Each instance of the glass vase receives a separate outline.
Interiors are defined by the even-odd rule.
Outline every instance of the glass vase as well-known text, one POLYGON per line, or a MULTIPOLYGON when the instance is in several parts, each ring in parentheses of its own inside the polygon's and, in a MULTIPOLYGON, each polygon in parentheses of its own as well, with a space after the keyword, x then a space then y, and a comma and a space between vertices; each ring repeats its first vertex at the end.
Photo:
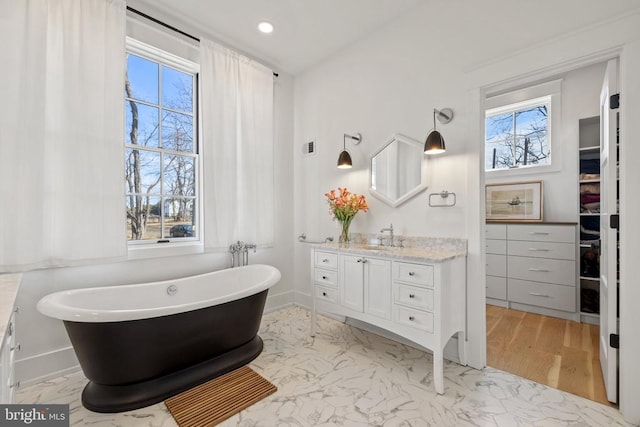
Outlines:
POLYGON ((350 217, 342 221, 340 221, 341 229, 340 235, 339 238, 339 243, 347 244, 350 242, 350 238, 349 231, 350 225, 354 217, 350 217))

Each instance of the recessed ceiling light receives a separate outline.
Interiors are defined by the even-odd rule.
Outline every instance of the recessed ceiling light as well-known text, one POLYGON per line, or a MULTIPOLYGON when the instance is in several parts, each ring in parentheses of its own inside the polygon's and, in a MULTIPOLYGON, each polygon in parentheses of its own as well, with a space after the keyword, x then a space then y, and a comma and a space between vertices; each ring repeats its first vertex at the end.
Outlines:
POLYGON ((258 29, 263 33, 268 34, 273 32, 274 28, 274 26, 270 23, 266 21, 265 21, 258 23, 258 29))

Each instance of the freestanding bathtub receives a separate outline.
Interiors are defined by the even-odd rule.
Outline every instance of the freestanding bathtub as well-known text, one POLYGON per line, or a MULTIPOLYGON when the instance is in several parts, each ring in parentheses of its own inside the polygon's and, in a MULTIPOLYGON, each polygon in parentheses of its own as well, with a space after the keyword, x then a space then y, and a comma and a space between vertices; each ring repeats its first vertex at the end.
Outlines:
POLYGON ((82 369, 89 382, 82 392, 82 403, 89 410, 106 413, 127 411, 150 405, 249 363, 261 353, 263 346, 261 338, 257 335, 268 291, 281 277, 279 270, 269 265, 251 265, 177 279, 139 284, 77 289, 53 293, 42 298, 37 305, 38 310, 43 314, 63 321, 82 369))

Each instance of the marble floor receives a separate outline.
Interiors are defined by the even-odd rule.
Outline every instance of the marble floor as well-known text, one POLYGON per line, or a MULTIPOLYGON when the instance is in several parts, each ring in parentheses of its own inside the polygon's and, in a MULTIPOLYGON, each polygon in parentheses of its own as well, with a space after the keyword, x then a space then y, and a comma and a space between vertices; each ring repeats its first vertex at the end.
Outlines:
MULTIPOLYGON (((265 350, 250 366, 278 387, 277 392, 222 423, 226 426, 449 426, 626 426, 618 410, 494 369, 476 370, 453 363, 445 363, 445 395, 437 395, 432 386, 431 356, 415 349, 319 315, 318 333, 314 339, 308 335, 310 313, 303 308, 289 307, 265 315, 260 332, 265 344, 265 350)), ((70 403, 71 424, 75 426, 176 426, 163 403, 138 410, 119 414, 97 414, 82 408, 79 397, 86 379, 78 372, 25 388, 18 395, 18 403, 70 403)))

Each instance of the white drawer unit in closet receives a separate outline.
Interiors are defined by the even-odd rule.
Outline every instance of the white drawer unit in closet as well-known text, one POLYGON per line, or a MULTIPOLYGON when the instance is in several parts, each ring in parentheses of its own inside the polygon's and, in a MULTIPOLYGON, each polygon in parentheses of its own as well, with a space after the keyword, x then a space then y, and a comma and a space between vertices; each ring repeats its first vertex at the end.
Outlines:
POLYGON ((576 279, 577 275, 576 252, 576 224, 546 224, 506 224, 507 260, 506 272, 507 282, 507 299, 509 307, 573 320, 577 320, 577 294, 576 279))
POLYGON ((506 224, 487 224, 486 229, 486 295, 488 303, 499 305, 506 305, 507 293, 507 244, 506 237, 507 235, 506 224))
POLYGON ((508 286, 509 300, 518 303, 571 312, 575 311, 576 307, 576 292, 575 287, 558 285, 548 283, 527 281, 510 278, 508 286))
POLYGON ((569 286, 575 286, 575 261, 559 260, 546 258, 514 256, 509 255, 508 258, 508 278, 551 283, 569 286))
POLYGON ((550 242, 558 242, 571 243, 575 244, 576 230, 574 225, 542 224, 508 224, 507 229, 507 241, 527 241, 550 242))

